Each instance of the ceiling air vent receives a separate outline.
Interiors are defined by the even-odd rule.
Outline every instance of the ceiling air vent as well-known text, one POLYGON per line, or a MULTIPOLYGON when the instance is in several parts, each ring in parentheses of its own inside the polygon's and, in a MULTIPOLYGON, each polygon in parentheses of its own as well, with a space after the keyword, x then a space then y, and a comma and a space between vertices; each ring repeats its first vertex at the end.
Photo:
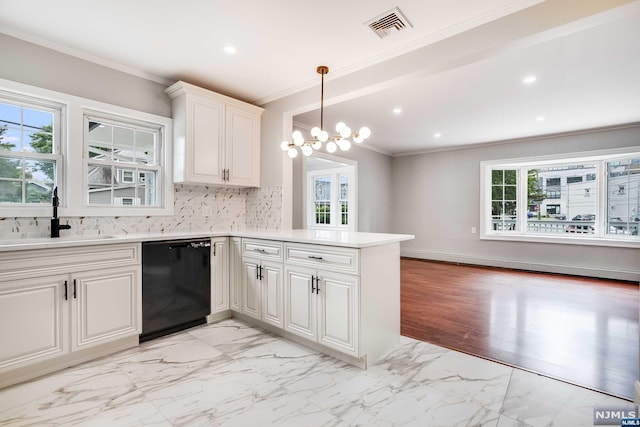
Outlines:
POLYGON ((408 20, 403 14, 398 7, 396 7, 368 21, 364 24, 373 30, 375 34, 381 38, 385 38, 395 32, 401 31, 407 28, 411 28, 412 24, 408 20))

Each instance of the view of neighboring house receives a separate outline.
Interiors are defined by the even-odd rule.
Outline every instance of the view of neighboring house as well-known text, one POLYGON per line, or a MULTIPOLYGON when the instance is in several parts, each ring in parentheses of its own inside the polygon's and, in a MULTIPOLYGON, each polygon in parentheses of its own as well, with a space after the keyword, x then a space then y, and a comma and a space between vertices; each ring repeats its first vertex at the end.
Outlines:
MULTIPOLYGON (((535 204, 529 207, 533 211, 539 210, 541 215, 551 218, 571 220, 573 218, 597 214, 596 209, 597 186, 595 165, 578 165, 542 169, 538 171, 538 183, 545 197, 539 204, 537 209, 535 204)), ((640 163, 632 162, 628 165, 609 165, 609 169, 606 193, 609 222, 620 222, 637 221, 640 216, 640 163)))

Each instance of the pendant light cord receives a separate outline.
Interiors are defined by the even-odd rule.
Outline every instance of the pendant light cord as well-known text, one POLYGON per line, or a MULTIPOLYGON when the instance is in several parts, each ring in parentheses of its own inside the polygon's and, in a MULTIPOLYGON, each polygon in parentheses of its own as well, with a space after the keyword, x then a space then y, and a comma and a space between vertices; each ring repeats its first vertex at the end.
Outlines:
POLYGON ((324 70, 321 74, 321 124, 320 129, 323 130, 324 130, 323 123, 323 109, 324 89, 324 77, 325 73, 324 70))

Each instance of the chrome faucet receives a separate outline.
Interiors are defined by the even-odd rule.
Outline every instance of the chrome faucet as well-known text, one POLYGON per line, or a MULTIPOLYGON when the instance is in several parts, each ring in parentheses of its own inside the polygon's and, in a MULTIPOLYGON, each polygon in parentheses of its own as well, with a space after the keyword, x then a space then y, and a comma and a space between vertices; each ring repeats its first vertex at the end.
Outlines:
POLYGON ((66 230, 71 228, 71 226, 67 224, 65 225, 60 225, 60 221, 58 217, 57 209, 59 205, 58 191, 56 186, 53 191, 52 203, 53 209, 53 215, 51 219, 51 238, 55 238, 60 237, 59 230, 66 230))

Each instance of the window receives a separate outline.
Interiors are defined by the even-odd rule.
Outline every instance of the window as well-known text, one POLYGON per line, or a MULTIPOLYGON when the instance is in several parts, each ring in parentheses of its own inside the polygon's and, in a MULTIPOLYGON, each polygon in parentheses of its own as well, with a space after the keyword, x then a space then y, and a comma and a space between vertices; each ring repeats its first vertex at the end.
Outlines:
POLYGON ((13 206, 26 208, 51 204, 53 186, 57 186, 62 163, 61 146, 61 123, 62 105, 50 103, 35 98, 17 97, 11 94, 0 92, 0 206, 5 207, 13 206))
POLYGON ((640 154, 639 156, 622 160, 611 161, 606 163, 607 186, 607 195, 606 206, 608 214, 608 222, 607 233, 615 235, 637 235, 640 222, 640 154))
POLYGON ((568 176, 567 179, 567 184, 569 184, 581 182, 583 181, 583 177, 581 176, 568 176))
POLYGON ((515 230, 517 225, 515 221, 517 206, 517 171, 512 169, 493 169, 492 174, 491 199, 491 206, 492 224, 494 230, 515 230))
POLYGON ((140 206, 155 207, 160 205, 161 193, 159 184, 161 169, 160 157, 162 132, 161 127, 114 117, 102 117, 98 115, 85 115, 86 202, 87 206, 104 206, 135 207, 140 206))
POLYGON ((574 243, 581 240, 594 244, 626 245, 625 241, 637 242, 640 223, 640 146, 629 150, 615 150, 584 155, 579 158, 561 158, 557 156, 527 160, 483 162, 481 170, 483 183, 482 238, 518 240, 533 240, 574 243))
POLYGON ((313 157, 305 158, 306 178, 307 182, 306 189, 305 215, 307 228, 342 230, 349 231, 356 231, 355 175, 356 164, 351 165, 348 160, 328 160, 334 156, 324 155, 328 158, 319 157, 321 153, 315 153, 313 157))
POLYGON ((331 191, 332 187, 331 176, 317 176, 313 178, 314 194, 314 204, 313 209, 315 218, 314 225, 331 225, 331 191))

